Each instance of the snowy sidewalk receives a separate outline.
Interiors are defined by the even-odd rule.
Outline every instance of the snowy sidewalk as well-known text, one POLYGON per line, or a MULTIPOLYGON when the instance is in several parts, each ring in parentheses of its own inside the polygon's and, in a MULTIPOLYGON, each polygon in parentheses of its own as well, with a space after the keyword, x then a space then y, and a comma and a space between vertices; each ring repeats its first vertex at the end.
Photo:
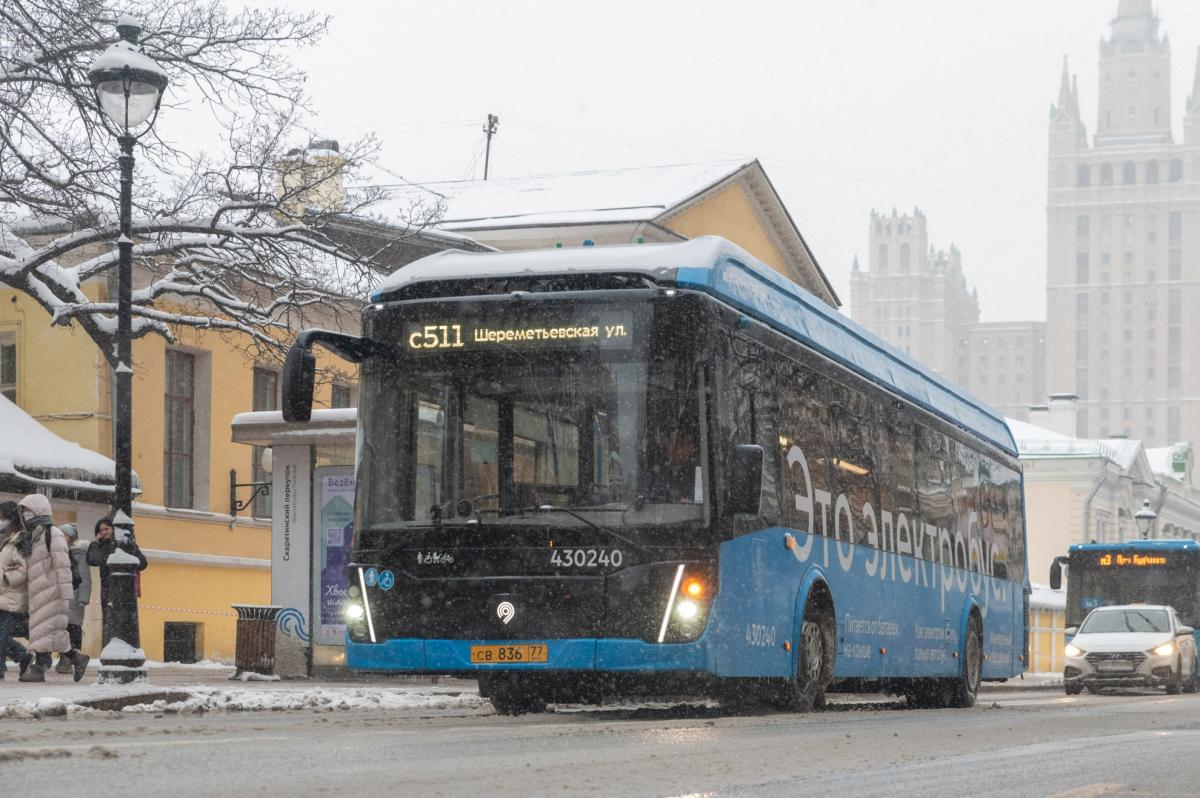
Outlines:
POLYGON ((468 710, 491 708, 489 703, 478 696, 474 682, 453 680, 439 684, 380 679, 368 677, 342 680, 314 679, 278 681, 232 681, 234 667, 218 663, 202 663, 194 665, 147 663, 148 681, 141 684, 117 685, 96 685, 96 663, 94 659, 82 681, 75 684, 69 675, 47 673, 45 683, 19 683, 15 667, 0 684, 0 719, 56 716, 87 710, 165 713, 195 713, 216 710, 301 710, 391 709, 468 710))

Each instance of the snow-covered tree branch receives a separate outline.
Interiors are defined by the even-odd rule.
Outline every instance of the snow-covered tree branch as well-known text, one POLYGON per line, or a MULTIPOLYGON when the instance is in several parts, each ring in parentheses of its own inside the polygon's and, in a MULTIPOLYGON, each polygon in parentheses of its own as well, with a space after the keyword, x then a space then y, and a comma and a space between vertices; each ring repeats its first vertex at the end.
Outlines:
MULTIPOLYGON (((222 147, 189 153, 155 130, 138 140, 133 215, 135 278, 133 334, 172 337, 180 326, 235 332, 261 352, 281 350, 288 330, 304 326, 317 312, 324 323, 346 312, 356 315, 362 298, 377 276, 370 253, 346 248, 337 234, 339 219, 368 217, 379 191, 350 188, 359 169, 375 155, 376 143, 371 137, 333 149, 303 149, 313 136, 305 127, 304 75, 290 61, 296 48, 315 45, 326 31, 327 17, 275 9, 232 11, 210 0, 130 0, 9 0, 0 6, 0 283, 35 298, 55 324, 78 324, 114 362, 115 306, 98 287, 117 269, 117 142, 105 128, 86 71, 97 55, 116 40, 115 21, 120 14, 131 14, 143 23, 142 47, 170 76, 161 114, 209 114, 224 132, 222 147)), ((414 207, 396 237, 415 234, 437 217, 438 207, 414 207)))

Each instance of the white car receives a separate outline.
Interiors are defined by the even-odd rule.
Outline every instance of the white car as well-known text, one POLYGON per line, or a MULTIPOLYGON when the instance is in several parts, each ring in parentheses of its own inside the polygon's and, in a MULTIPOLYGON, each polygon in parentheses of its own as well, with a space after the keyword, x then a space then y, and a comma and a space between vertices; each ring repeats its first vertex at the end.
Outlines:
POLYGON ((1198 686, 1197 649, 1192 628, 1181 624, 1174 609, 1164 605, 1124 605, 1098 608, 1090 612, 1079 627, 1066 629, 1064 684, 1067 695, 1076 695, 1085 687, 1095 694, 1105 687, 1128 686, 1165 686, 1168 693, 1195 692, 1198 686))

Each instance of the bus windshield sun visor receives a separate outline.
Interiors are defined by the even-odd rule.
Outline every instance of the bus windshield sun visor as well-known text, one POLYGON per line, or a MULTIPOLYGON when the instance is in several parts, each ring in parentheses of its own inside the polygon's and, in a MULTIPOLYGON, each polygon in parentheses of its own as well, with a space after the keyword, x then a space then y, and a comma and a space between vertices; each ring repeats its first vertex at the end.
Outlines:
POLYGON ((391 348, 375 340, 325 330, 315 329, 300 332, 288 353, 283 369, 282 411, 284 420, 288 422, 308 422, 311 417, 316 365, 312 350, 313 346, 319 344, 341 358, 354 363, 360 363, 372 356, 391 354, 391 348))

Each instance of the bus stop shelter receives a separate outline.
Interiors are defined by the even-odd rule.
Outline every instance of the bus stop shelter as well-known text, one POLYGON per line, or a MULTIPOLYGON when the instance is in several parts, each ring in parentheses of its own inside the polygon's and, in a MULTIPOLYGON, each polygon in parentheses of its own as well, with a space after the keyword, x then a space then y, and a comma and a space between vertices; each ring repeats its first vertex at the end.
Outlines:
MULTIPOLYGON (((282 609, 278 612, 274 672, 285 679, 335 673, 345 670, 343 606, 346 588, 345 569, 350 553, 353 524, 355 439, 357 416, 356 409, 314 410, 310 423, 284 423, 280 410, 237 414, 232 423, 232 441, 255 446, 255 459, 261 465, 269 490, 272 526, 271 545, 271 603, 282 609)), ((263 486, 261 482, 231 486, 231 502, 263 486)))

